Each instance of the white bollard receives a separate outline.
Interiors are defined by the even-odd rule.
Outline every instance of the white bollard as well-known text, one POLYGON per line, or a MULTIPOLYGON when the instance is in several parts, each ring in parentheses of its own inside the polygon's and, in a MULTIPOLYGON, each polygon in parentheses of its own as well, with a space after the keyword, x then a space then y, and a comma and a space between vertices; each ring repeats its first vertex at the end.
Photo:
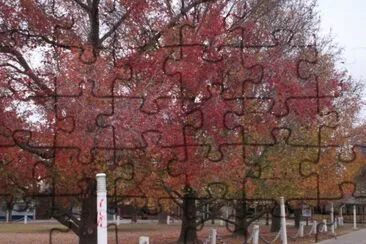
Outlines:
POLYGON ((317 222, 318 221, 314 220, 312 226, 312 228, 310 232, 310 236, 312 234, 316 234, 317 232, 317 222))
POLYGON ((120 225, 120 219, 121 221, 120 216, 118 213, 116 221, 117 226, 120 225))
POLYGON ((340 208, 340 217, 343 217, 343 209, 345 206, 346 205, 342 205, 340 208))
POLYGON ((327 220, 325 219, 323 219, 323 231, 326 232, 328 231, 327 226, 327 220))
POLYGON ((28 216, 28 208, 25 212, 24 217, 24 224, 27 224, 28 216))
POLYGON ((11 213, 12 212, 7 209, 6 212, 6 223, 9 223, 11 213))
POLYGON ((305 222, 303 221, 301 221, 299 227, 299 237, 304 237, 304 232, 305 222))
POLYGON ((287 244, 287 234, 286 221, 285 204, 284 197, 280 197, 280 205, 281 223, 281 234, 282 244, 287 244))
POLYGON ((254 225, 253 228, 253 239, 252 244, 258 244, 259 240, 259 225, 254 225))
POLYGON ((96 176, 97 184, 97 236, 98 244, 107 244, 107 207, 106 186, 106 174, 102 173, 98 173, 96 176))
POLYGON ((330 215, 331 225, 332 223, 331 228, 331 233, 334 234, 335 234, 335 224, 336 226, 334 219, 334 207, 332 202, 331 205, 330 215))
POLYGON ((211 231, 211 235, 210 244, 216 244, 216 239, 217 233, 216 229, 212 229, 211 231))
POLYGON ((167 221, 166 219, 167 225, 170 225, 171 221, 171 219, 170 215, 167 215, 167 221))
POLYGON ((149 237, 147 236, 140 236, 139 240, 139 244, 149 244, 149 237))
POLYGON ((343 218, 343 209, 345 206, 346 205, 342 205, 340 208, 340 214, 338 218, 339 222, 338 223, 339 226, 343 226, 344 225, 343 218))
POLYGON ((353 208, 353 229, 357 229, 357 218, 356 209, 356 205, 354 205, 353 208))

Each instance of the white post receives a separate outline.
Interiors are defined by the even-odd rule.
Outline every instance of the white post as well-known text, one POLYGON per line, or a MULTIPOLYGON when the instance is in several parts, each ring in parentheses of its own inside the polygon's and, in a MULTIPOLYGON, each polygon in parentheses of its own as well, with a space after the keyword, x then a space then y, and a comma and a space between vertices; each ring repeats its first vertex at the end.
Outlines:
POLYGON ((343 226, 344 222, 343 224, 343 209, 345 206, 346 205, 342 205, 340 208, 340 216, 338 218, 339 222, 339 226, 343 226))
POLYGON ((317 222, 318 221, 314 220, 312 226, 312 230, 311 228, 310 234, 316 234, 317 232, 317 222))
POLYGON ((7 208, 6 210, 6 223, 9 223, 10 217, 10 212, 7 208))
POLYGON ((284 197, 280 197, 280 204, 281 222, 281 234, 282 244, 287 244, 287 236, 286 221, 285 206, 284 197))
POLYGON ((117 217, 117 221, 116 222, 117 226, 120 225, 120 215, 118 213, 117 217))
POLYGON ((356 205, 354 205, 353 208, 353 229, 357 229, 357 218, 356 209, 356 205))
POLYGON ((344 205, 343 204, 340 208, 340 215, 338 216, 342 217, 343 215, 343 209, 344 205))
POLYGON ((217 233, 216 229, 212 229, 211 232, 211 239, 210 244, 216 244, 216 237, 217 233))
POLYGON ((166 222, 167 220, 167 225, 170 225, 171 221, 170 219, 171 219, 170 215, 167 215, 167 219, 166 222))
POLYGON ((323 219, 323 231, 326 232, 328 231, 327 226, 327 220, 325 219, 323 219))
POLYGON ((338 227, 338 218, 334 223, 334 229, 337 229, 338 227))
POLYGON ((24 224, 27 224, 28 214, 28 209, 26 209, 24 216, 24 224))
POLYGON ((304 232, 305 222, 303 221, 300 222, 299 231, 299 235, 300 237, 304 237, 304 232))
POLYGON ((254 225, 253 228, 253 239, 252 244, 258 244, 259 240, 259 225, 254 225))
POLYGON ((96 176, 97 182, 97 236, 98 244, 107 244, 107 206, 106 185, 106 174, 102 173, 98 173, 96 176))
POLYGON ((139 240, 139 244, 149 244, 149 237, 147 236, 140 236, 139 240))
POLYGON ((330 216, 332 226, 331 224, 331 230, 332 234, 335 234, 335 226, 336 224, 334 220, 334 207, 333 203, 331 203, 330 216))

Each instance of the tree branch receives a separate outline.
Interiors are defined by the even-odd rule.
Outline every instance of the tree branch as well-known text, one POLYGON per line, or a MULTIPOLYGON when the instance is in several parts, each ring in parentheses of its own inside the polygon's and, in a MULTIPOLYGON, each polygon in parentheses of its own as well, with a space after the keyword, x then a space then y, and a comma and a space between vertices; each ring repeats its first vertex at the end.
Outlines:
POLYGON ((95 50, 98 50, 99 44, 99 0, 93 0, 89 6, 89 13, 88 11, 89 16, 90 30, 88 38, 88 40, 95 50))
POLYGON ((108 32, 104 34, 102 38, 100 38, 99 43, 100 44, 106 39, 112 35, 120 26, 128 16, 130 12, 130 10, 129 10, 114 24, 108 32))
MULTIPOLYGON (((184 16, 193 8, 203 3, 214 1, 215 0, 198 0, 183 8, 179 14, 170 21, 166 27, 166 29, 168 29, 173 27, 177 25, 179 20, 182 16, 184 16)), ((147 41, 145 45, 139 48, 139 52, 142 53, 148 50, 149 50, 149 48, 155 45, 158 41, 162 34, 163 34, 164 30, 157 32, 149 41, 147 41)))
POLYGON ((73 216, 69 214, 64 214, 62 215, 55 215, 51 216, 53 217, 59 222, 70 229, 77 235, 79 236, 80 234, 80 221, 76 218, 73 216))
POLYGON ((87 11, 89 11, 90 10, 88 5, 84 4, 81 0, 72 0, 76 3, 82 8, 87 11))
POLYGON ((34 73, 25 59, 21 53, 14 48, 13 47, 0 45, 0 53, 4 53, 13 55, 16 59, 20 66, 21 65, 22 66, 24 70, 22 73, 25 74, 32 79, 39 88, 47 94, 51 94, 53 93, 51 89, 46 86, 38 76, 34 73))

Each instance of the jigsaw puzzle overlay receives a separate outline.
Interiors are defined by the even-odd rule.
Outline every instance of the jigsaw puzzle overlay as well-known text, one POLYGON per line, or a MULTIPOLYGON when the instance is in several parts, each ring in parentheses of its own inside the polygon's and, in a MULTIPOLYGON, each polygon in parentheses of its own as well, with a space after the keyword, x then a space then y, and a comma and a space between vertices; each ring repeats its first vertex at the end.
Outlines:
MULTIPOLYGON (((72 46, 58 57, 58 71, 48 77, 43 88, 28 79, 27 73, 5 76, 0 88, 0 103, 2 114, 0 121, 0 152, 1 196, 5 199, 18 194, 29 206, 35 200, 44 204, 48 217, 52 216, 76 233, 78 225, 95 221, 94 205, 90 204, 81 211, 79 220, 72 216, 71 208, 95 201, 95 172, 106 172, 108 180, 108 203, 110 214, 116 214, 122 206, 132 206, 146 215, 157 215, 164 213, 182 219, 182 231, 179 240, 193 244, 197 233, 208 220, 217 219, 224 221, 228 230, 235 233, 247 232, 250 224, 267 213, 277 215, 279 196, 285 196, 288 205, 295 206, 305 202, 317 206, 355 193, 357 187, 354 177, 362 167, 361 157, 365 144, 348 135, 353 114, 345 104, 352 99, 347 82, 328 76, 324 68, 324 56, 319 50, 315 40, 303 40, 287 29, 262 30, 254 23, 240 23, 240 16, 229 14, 224 20, 213 6, 208 15, 194 21, 188 19, 184 23, 174 24, 159 36, 159 43, 145 53, 131 49, 127 58, 96 50, 87 45, 72 46), (249 217, 246 208, 257 206, 258 214, 249 217), (236 214, 222 212, 232 208, 236 214)), ((72 30, 72 25, 58 26, 60 32, 72 30)), ((10 38, 9 43, 23 41, 10 38)), ((33 39, 31 34, 22 38, 33 39)))

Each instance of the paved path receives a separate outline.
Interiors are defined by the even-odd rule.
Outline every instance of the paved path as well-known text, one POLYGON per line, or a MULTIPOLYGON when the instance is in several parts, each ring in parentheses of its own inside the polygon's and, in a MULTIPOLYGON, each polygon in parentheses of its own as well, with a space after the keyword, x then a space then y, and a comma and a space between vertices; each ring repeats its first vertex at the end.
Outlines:
POLYGON ((318 243, 325 244, 366 244, 366 229, 362 229, 362 230, 355 231, 351 233, 337 237, 337 239, 332 239, 320 242, 318 243))

